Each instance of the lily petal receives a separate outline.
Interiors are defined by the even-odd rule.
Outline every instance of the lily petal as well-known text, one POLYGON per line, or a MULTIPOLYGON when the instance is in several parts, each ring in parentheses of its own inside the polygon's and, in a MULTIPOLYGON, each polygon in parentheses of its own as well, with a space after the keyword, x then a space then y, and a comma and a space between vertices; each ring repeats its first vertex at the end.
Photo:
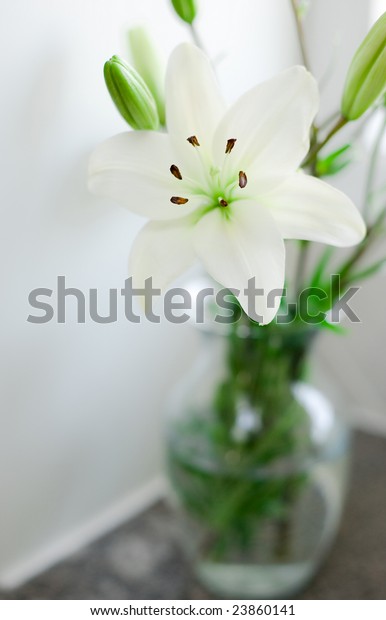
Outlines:
POLYGON ((157 132, 136 131, 122 133, 110 138, 95 149, 91 157, 89 167, 89 188, 93 193, 113 199, 133 212, 155 220, 174 219, 187 216, 193 210, 202 204, 202 198, 189 195, 187 204, 179 205, 171 203, 170 198, 174 196, 186 197, 187 189, 184 183, 171 175, 169 167, 175 161, 168 136, 157 132))
POLYGON ((246 313, 253 319, 263 324, 269 323, 274 317, 280 305, 281 291, 284 285, 285 257, 284 243, 275 222, 268 211, 251 200, 240 200, 233 205, 228 217, 220 208, 214 209, 201 218, 194 228, 194 243, 196 251, 209 274, 226 288, 232 288, 240 291, 238 299, 246 313), (256 289, 263 289, 263 294, 252 296, 248 305, 248 296, 244 293, 251 278, 255 278, 256 289))
POLYGON ((131 251, 129 263, 129 272, 133 278, 134 287, 143 288, 146 279, 152 277, 153 287, 165 290, 169 284, 194 263, 195 257, 192 240, 193 225, 190 217, 173 221, 163 222, 148 222, 141 230, 135 240, 131 251))
POLYGON ((211 64, 207 57, 196 46, 185 43, 178 46, 172 53, 169 60, 166 78, 166 111, 168 131, 174 148, 180 158, 178 164, 188 174, 197 179, 202 175, 203 169, 199 159, 198 149, 209 157, 211 153, 213 136, 216 128, 225 111, 225 106, 221 96, 219 87, 211 64), (187 142, 187 137, 196 136, 201 147, 195 147, 187 142))
POLYGON ((293 239, 303 239, 325 243, 340 247, 348 247, 358 243, 365 237, 366 229, 362 216, 351 200, 342 192, 320 180, 298 171, 287 179, 275 190, 260 198, 275 220, 284 238, 293 239))
POLYGON ((241 169, 247 173, 248 177, 257 181, 272 177, 272 172, 275 171, 275 175, 285 176, 297 169, 309 150, 309 140, 310 128, 317 111, 319 103, 318 89, 316 81, 304 67, 294 66, 275 77, 253 88, 239 99, 228 111, 217 129, 214 139, 214 152, 217 165, 221 166, 224 159, 224 146, 228 138, 236 138, 237 142, 231 154, 226 158, 227 178, 241 169))

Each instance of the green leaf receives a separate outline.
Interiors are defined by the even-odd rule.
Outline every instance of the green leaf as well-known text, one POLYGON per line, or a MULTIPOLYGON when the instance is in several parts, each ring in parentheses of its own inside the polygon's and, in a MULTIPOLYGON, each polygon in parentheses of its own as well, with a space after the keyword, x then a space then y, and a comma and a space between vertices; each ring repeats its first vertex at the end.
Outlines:
POLYGON ((348 333, 348 329, 337 324, 333 324, 328 322, 326 318, 319 326, 322 328, 326 329, 338 335, 345 335, 348 333))
POLYGON ((316 172, 319 177, 326 176, 331 176, 336 174, 342 170, 349 165, 353 161, 349 158, 343 157, 351 148, 351 144, 346 144, 340 148, 330 154, 326 157, 322 159, 318 159, 316 165, 316 172))
POLYGON ((372 265, 365 269, 359 272, 354 273, 347 278, 347 283, 350 284, 363 280, 367 279, 367 278, 371 277, 383 269, 386 265, 386 257, 381 259, 372 265))

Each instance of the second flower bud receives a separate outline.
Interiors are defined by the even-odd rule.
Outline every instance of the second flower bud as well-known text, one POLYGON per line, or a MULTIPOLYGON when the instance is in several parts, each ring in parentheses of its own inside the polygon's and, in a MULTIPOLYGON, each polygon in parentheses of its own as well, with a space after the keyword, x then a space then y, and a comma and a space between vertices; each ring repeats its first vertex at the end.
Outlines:
POLYGON ((106 85, 112 99, 121 115, 132 128, 136 130, 158 130, 160 125, 159 117, 155 100, 148 87, 137 71, 121 58, 117 56, 114 56, 104 64, 104 74, 106 85))

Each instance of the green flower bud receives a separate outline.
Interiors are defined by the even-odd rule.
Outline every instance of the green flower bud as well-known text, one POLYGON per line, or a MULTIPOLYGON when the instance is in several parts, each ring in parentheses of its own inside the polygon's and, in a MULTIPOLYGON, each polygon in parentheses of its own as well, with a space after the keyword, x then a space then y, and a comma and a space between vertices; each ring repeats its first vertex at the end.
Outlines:
POLYGON ((176 12, 181 19, 191 25, 196 16, 197 11, 196 6, 195 0, 171 0, 174 8, 176 12))
POLYGON ((117 56, 114 56, 104 64, 104 75, 106 84, 111 97, 121 115, 133 129, 140 130, 157 130, 159 127, 159 119, 156 104, 153 96, 144 81, 134 68, 117 56))
POLYGON ((156 105, 161 125, 165 125, 164 77, 164 70, 159 60, 159 56, 156 52, 152 42, 146 30, 139 27, 129 30, 129 43, 133 64, 136 69, 147 85, 154 98, 156 105))
POLYGON ((362 116, 381 95, 386 87, 386 13, 384 13, 375 24, 367 35, 355 54, 348 72, 342 101, 341 110, 344 117, 349 120, 354 120, 362 116))

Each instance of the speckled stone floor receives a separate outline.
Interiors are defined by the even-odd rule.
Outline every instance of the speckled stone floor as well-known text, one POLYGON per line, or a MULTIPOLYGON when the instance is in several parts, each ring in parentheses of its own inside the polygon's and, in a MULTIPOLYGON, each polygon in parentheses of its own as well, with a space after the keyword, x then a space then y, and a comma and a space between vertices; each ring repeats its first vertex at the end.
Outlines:
MULTIPOLYGON (((143 514, 35 579, 18 590, 0 593, 0 599, 99 600, 113 599, 118 600, 209 599, 210 595, 197 584, 183 558, 176 539, 174 518, 167 506, 160 503, 143 514)), ((356 439, 351 487, 344 521, 334 548, 322 569, 308 589, 298 599, 386 599, 386 440, 358 432, 356 439)))

